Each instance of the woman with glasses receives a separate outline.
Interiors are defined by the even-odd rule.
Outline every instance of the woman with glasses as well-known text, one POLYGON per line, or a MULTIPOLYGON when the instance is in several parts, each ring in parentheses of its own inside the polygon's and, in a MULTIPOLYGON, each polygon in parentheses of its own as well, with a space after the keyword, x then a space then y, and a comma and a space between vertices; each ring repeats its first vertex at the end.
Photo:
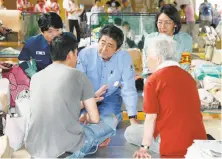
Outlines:
MULTIPOLYGON (((152 40, 152 38, 157 36, 161 34, 164 34, 169 36, 176 41, 176 49, 177 53, 178 61, 180 65, 184 70, 189 71, 191 62, 191 57, 190 53, 192 52, 192 39, 190 35, 186 33, 182 32, 180 32, 181 26, 181 21, 180 16, 178 11, 174 6, 170 5, 164 5, 156 16, 156 24, 157 32, 152 33, 146 36, 144 46, 144 50, 148 50, 146 49, 150 46, 149 45, 152 40)), ((150 73, 146 65, 146 62, 143 62, 143 74, 145 77, 150 73)), ((146 61, 146 55, 145 51, 144 51, 143 56, 143 61, 146 61)))

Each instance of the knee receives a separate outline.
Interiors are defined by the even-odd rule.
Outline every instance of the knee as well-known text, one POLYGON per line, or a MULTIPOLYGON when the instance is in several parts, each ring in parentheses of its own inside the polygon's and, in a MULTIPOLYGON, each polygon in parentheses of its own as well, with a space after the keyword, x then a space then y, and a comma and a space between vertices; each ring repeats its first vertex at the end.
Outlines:
POLYGON ((118 122, 118 120, 115 115, 111 115, 113 116, 109 116, 101 117, 101 121, 102 121, 106 124, 110 126, 113 130, 117 130, 116 129, 118 122))
POLYGON ((131 142, 131 137, 133 133, 133 129, 134 130, 132 126, 133 125, 129 126, 128 126, 125 131, 124 134, 124 136, 127 142, 131 143, 132 141, 131 142))

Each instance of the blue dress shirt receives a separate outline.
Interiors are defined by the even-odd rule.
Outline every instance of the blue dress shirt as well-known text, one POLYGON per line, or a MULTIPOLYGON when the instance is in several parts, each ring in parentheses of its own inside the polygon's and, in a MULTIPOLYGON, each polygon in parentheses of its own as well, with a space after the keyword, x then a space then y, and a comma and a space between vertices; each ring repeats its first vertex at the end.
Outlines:
POLYGON ((128 114, 128 116, 137 115, 137 109, 136 109, 138 97, 137 92, 135 86, 135 73, 134 68, 131 57, 126 51, 121 50, 117 52, 113 55, 109 61, 104 61, 98 54, 98 48, 85 48, 80 52, 78 56, 77 69, 78 69, 86 74, 92 83, 94 87, 95 93, 100 87, 104 85, 108 85, 108 89, 104 95, 104 99, 101 103, 98 108, 101 116, 113 114, 117 114, 121 113, 122 98, 125 104, 128 114))

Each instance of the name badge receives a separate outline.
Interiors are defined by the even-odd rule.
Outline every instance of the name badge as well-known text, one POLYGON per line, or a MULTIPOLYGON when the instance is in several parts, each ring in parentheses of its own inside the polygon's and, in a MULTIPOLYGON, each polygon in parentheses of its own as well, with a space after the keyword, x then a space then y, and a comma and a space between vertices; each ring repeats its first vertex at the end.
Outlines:
POLYGON ((43 51, 36 51, 36 55, 45 55, 45 52, 43 51))
POLYGON ((113 86, 116 87, 120 86, 119 85, 119 81, 116 81, 113 86))
POLYGON ((183 52, 181 56, 180 63, 181 64, 191 64, 191 54, 188 52, 183 52))

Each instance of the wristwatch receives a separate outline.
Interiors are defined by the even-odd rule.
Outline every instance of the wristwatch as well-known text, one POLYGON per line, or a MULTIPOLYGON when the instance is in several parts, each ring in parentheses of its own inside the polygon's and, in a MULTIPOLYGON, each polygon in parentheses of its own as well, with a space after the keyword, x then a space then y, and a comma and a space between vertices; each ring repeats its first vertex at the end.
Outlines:
POLYGON ((145 149, 149 149, 149 146, 145 145, 141 145, 141 147, 145 149))
POLYGON ((131 119, 133 118, 137 119, 137 115, 133 115, 135 116, 128 116, 130 120, 131 119))

